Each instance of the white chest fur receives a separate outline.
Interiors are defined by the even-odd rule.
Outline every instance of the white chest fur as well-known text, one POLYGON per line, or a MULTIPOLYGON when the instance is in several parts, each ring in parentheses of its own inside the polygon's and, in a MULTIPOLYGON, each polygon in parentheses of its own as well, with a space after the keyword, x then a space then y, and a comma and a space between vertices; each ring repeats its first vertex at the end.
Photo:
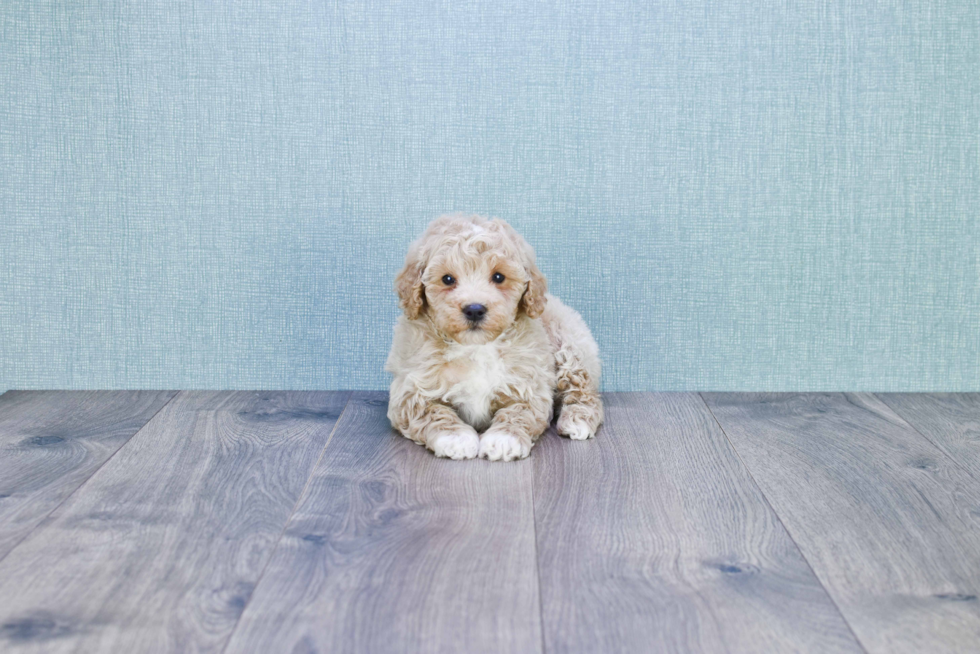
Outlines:
POLYGON ((492 342, 484 345, 468 345, 454 344, 446 353, 447 367, 452 378, 452 384, 443 399, 456 408, 458 415, 467 423, 480 431, 488 427, 492 418, 492 401, 499 392, 510 384, 510 375, 506 362, 502 356, 496 343, 492 342))

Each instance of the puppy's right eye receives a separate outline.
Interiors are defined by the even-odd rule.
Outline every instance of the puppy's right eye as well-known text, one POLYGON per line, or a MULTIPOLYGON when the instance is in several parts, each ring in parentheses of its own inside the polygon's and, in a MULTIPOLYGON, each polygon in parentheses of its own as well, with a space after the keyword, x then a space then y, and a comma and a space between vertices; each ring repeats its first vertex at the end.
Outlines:
POLYGON ((456 281, 455 278, 450 275, 447 274, 442 277, 441 281, 442 281, 444 285, 449 286, 453 285, 456 281))

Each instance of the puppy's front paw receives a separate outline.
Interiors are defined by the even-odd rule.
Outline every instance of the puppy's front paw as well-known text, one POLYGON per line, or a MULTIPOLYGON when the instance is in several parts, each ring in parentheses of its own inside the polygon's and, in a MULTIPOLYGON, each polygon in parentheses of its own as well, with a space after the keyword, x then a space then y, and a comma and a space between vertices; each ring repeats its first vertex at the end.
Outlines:
POLYGON ((557 423, 557 430, 560 435, 565 436, 573 440, 585 440, 595 436, 595 429, 591 426, 594 421, 586 408, 580 408, 582 405, 571 405, 563 408, 557 423))
POLYGON ((502 431, 487 431, 480 440, 479 451, 480 456, 492 461, 509 461, 526 458, 530 454, 531 445, 518 437, 502 431))
POLYGON ((430 448, 436 456, 458 460, 476 458, 480 447, 480 440, 475 430, 469 428, 440 434, 429 444, 430 448))

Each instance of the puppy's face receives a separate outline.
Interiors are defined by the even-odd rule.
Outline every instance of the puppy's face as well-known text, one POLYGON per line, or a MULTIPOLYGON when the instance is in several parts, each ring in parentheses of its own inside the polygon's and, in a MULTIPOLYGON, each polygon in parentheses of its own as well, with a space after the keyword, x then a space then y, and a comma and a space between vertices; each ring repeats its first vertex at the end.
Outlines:
POLYGON ((423 274, 424 293, 430 317, 440 330, 461 343, 476 344, 488 342, 497 336, 514 321, 528 280, 522 267, 517 266, 500 252, 485 248, 482 241, 472 242, 464 241, 444 252, 437 252, 423 274))
POLYGON ((509 225, 499 220, 487 221, 483 218, 451 216, 434 221, 420 240, 411 246, 405 267, 395 283, 409 319, 425 313, 438 329, 459 343, 480 344, 493 340, 512 323, 522 311, 532 317, 539 315, 544 306, 546 281, 535 265, 533 250, 509 225))

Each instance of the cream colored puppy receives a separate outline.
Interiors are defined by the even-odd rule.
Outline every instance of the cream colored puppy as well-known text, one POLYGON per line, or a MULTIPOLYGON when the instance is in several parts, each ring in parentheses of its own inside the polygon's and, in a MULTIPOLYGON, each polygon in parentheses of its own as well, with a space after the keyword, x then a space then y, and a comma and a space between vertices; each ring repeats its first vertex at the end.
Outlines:
POLYGON ((419 240, 411 244, 404 267, 395 280, 403 314, 398 320, 385 370, 395 375, 391 384, 388 416, 393 426, 406 437, 431 449, 437 456, 456 459, 483 458, 508 461, 527 457, 535 441, 547 428, 555 411, 560 411, 557 432, 576 440, 592 438, 604 418, 599 390, 600 364, 597 345, 581 315, 546 293, 547 281, 535 264, 535 253, 528 243, 503 220, 451 214, 434 220, 419 240))

